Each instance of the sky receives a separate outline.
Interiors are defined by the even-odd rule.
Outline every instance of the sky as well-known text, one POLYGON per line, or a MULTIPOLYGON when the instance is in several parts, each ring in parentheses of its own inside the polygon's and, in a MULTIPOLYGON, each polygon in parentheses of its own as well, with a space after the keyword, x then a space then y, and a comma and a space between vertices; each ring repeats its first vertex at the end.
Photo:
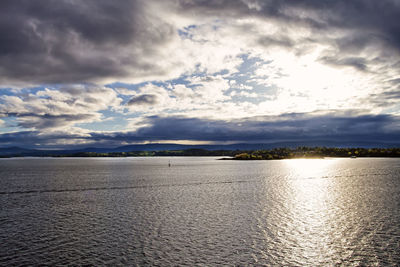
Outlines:
POLYGON ((208 144, 298 142, 302 141, 367 142, 400 144, 400 0, 143 0, 110 1, 106 0, 1 0, 0 5, 0 147, 15 146, 38 148, 113 147, 130 144, 153 143, 208 144))

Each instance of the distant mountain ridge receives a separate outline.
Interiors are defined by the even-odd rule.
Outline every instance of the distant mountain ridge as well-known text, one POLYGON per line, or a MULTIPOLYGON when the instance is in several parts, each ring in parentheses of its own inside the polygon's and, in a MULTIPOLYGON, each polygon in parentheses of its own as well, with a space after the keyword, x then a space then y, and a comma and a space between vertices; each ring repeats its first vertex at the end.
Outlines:
POLYGON ((8 147, 0 148, 0 155, 8 155, 21 154, 25 154, 34 153, 38 150, 32 149, 27 149, 14 146, 12 147, 8 147))
POLYGON ((156 151, 179 150, 195 149, 216 150, 256 150, 269 149, 281 147, 295 148, 301 146, 314 147, 318 146, 335 147, 352 147, 375 148, 383 148, 400 147, 400 144, 392 143, 355 142, 341 142, 343 143, 327 141, 308 141, 304 142, 286 142, 263 144, 257 144, 241 143, 225 145, 194 145, 172 144, 160 144, 156 143, 148 144, 142 144, 128 145, 112 148, 89 147, 78 149, 43 150, 39 149, 31 149, 18 147, 16 146, 0 148, 0 156, 37 156, 68 155, 76 153, 85 152, 107 153, 118 152, 145 151, 156 151))

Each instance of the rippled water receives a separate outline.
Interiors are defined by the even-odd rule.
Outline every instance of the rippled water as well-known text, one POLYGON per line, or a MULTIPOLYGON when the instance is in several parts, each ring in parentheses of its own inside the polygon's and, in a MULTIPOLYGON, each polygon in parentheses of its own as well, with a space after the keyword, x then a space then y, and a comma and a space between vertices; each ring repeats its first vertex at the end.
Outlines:
POLYGON ((329 265, 400 265, 400 159, 340 159, 261 161, 219 161, 212 158, 23 158, 23 159, 0 159, 0 265, 86 265, 189 265, 265 265, 306 266, 329 265), (168 159, 173 165, 168 168, 168 159))

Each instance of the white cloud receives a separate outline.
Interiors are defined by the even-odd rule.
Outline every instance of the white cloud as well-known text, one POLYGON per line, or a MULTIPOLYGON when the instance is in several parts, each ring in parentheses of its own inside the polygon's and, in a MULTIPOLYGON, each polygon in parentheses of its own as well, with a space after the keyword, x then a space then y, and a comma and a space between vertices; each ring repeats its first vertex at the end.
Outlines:
POLYGON ((78 123, 89 123, 101 120, 103 116, 99 111, 108 109, 113 107, 118 108, 122 100, 118 98, 116 92, 110 88, 90 86, 77 85, 75 86, 65 87, 58 90, 50 89, 39 90, 35 93, 25 94, 21 93, 14 96, 5 95, 0 97, 0 113, 9 116, 13 116, 17 118, 19 126, 30 129, 69 129, 78 123))
POLYGON ((183 84, 178 84, 173 86, 173 95, 179 99, 183 99, 190 98, 195 96, 195 92, 190 88, 186 86, 183 84))
POLYGON ((118 87, 120 88, 115 88, 115 90, 118 94, 123 95, 127 95, 127 96, 131 95, 135 95, 137 93, 133 90, 132 90, 122 87, 118 87))
POLYGON ((200 96, 200 101, 208 103, 213 103, 229 99, 229 97, 224 94, 230 87, 229 85, 229 81, 220 75, 216 75, 214 76, 209 76, 203 77, 195 76, 190 78, 190 84, 194 86, 194 92, 200 96))

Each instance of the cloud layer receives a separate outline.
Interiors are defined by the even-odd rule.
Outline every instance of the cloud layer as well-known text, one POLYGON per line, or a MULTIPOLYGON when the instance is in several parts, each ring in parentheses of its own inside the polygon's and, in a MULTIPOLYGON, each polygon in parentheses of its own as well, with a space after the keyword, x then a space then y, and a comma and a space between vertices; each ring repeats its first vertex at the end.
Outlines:
MULTIPOLYGON (((225 22, 230 24, 218 36, 229 42, 236 40, 241 41, 236 50, 230 55, 220 50, 222 55, 235 57, 239 53, 250 49, 249 45, 263 47, 280 47, 294 49, 298 53, 307 53, 307 47, 316 42, 327 45, 326 54, 321 61, 338 66, 352 66, 360 70, 367 70, 371 61, 362 57, 362 53, 370 48, 381 48, 376 56, 399 55, 400 43, 400 28, 398 24, 400 9, 398 1, 392 0, 320 1, 316 0, 284 1, 248 1, 244 0, 216 1, 150 1, 130 0, 122 2, 98 1, 64 1, 42 0, 38 2, 26 1, 18 2, 6 0, 0 3, 0 33, 2 37, 0 51, 0 77, 3 84, 15 84, 72 83, 94 81, 117 81, 122 79, 143 80, 147 78, 177 76, 195 67, 185 63, 185 59, 209 69, 214 62, 205 62, 207 51, 200 52, 205 58, 194 55, 192 48, 205 48, 216 49, 217 42, 208 36, 195 36, 191 30, 203 27, 209 34, 213 27, 224 27, 225 22), (178 33, 185 33, 186 41, 181 40, 178 33), (221 21, 207 29, 207 23, 221 21), (243 37, 249 40, 243 44, 243 37), (164 49, 170 49, 167 54, 164 49), (188 26, 196 25, 193 29, 188 26)), ((227 48, 234 49, 234 44, 227 48)))

